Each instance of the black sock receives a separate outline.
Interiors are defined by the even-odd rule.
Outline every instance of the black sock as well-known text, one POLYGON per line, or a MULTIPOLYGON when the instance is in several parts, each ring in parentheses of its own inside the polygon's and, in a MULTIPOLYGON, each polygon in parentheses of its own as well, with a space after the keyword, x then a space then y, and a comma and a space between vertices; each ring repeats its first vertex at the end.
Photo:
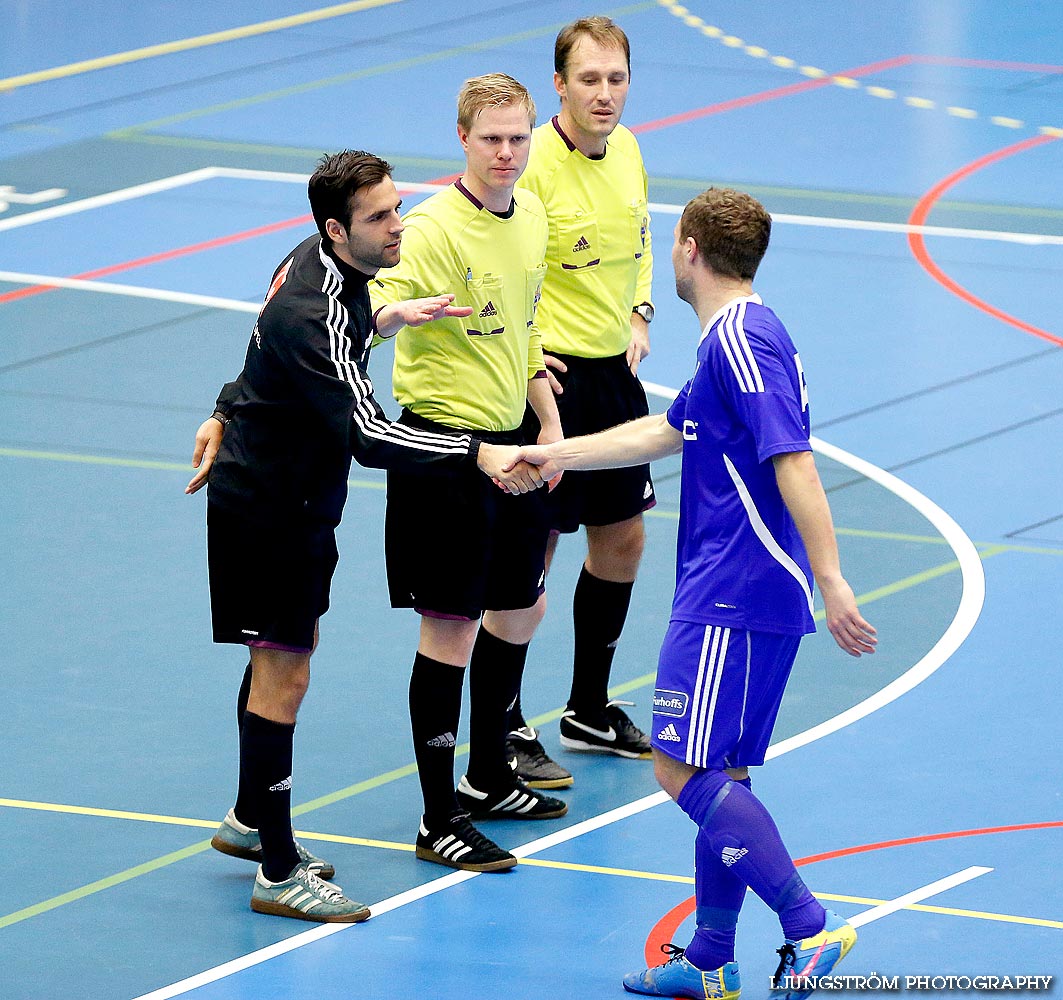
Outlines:
POLYGON ((415 658, 409 689, 410 712, 415 756, 424 804, 424 815, 430 824, 442 823, 459 808, 455 795, 454 776, 454 754, 461 707, 461 698, 465 669, 434 660, 418 652, 415 658))
POLYGON ((583 722, 604 723, 604 712, 608 699, 608 684, 616 644, 626 619, 634 582, 613 582, 594 577, 584 565, 575 589, 573 601, 574 645, 573 679, 568 705, 583 722))
MULTIPOLYGON (((239 822, 253 829, 257 829, 259 824, 259 805, 257 792, 248 786, 243 767, 241 767, 237 798, 234 808, 234 812, 239 822)), ((252 679, 252 665, 250 660, 246 666, 237 699, 237 717, 239 737, 242 741, 244 718, 246 713, 252 679)))
POLYGON ((252 676, 252 664, 249 660, 244 673, 238 695, 237 708, 237 715, 238 729, 242 731, 244 713, 246 712, 250 692, 252 676))
POLYGON ((506 735, 509 730, 508 710, 518 692, 529 644, 513 644, 495 636, 480 625, 470 662, 470 752, 467 774, 469 782, 478 790, 496 789, 513 783, 513 773, 509 767, 505 746, 506 735))
POLYGON ((523 673, 523 664, 521 670, 521 675, 517 680, 518 688, 516 696, 508 711, 507 732, 515 731, 527 726, 527 722, 523 714, 520 689, 523 673))
POLYGON ((263 875, 272 882, 284 880, 299 862, 291 827, 291 782, 295 725, 271 721, 245 710, 241 738, 241 783, 257 800, 258 828, 261 840, 263 875))

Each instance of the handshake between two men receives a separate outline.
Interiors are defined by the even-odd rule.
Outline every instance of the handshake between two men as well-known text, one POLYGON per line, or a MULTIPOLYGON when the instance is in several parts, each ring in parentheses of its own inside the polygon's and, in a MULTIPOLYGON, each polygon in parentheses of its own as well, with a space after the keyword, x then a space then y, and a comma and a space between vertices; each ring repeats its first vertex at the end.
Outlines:
POLYGON ((514 446, 481 445, 478 461, 481 470, 491 476, 500 487, 516 495, 547 485, 552 490, 565 470, 585 470, 615 468, 642 464, 682 451, 683 437, 668 422, 665 414, 651 414, 594 434, 563 439, 541 444, 514 446))
POLYGON ((561 477, 561 471, 554 469, 556 464, 549 453, 550 445, 530 445, 514 446, 489 444, 485 442, 480 445, 477 461, 478 467, 494 481, 499 488, 513 495, 525 494, 546 485, 552 490, 561 477))

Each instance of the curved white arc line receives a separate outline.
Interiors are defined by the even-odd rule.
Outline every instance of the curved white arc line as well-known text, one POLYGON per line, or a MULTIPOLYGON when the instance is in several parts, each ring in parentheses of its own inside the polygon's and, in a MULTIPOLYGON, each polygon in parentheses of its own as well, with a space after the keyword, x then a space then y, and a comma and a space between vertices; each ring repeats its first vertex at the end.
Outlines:
MULTIPOLYGON (((834 717, 769 747, 765 759, 772 759, 838 731, 892 702, 915 687, 942 666, 967 638, 979 617, 985 598, 985 578, 981 560, 973 542, 948 513, 909 484, 875 465, 813 435, 810 440, 814 450, 881 485, 919 512, 935 527, 953 550, 960 565, 962 584, 961 598, 952 622, 931 649, 914 665, 879 691, 834 717)), ((671 401, 679 394, 675 389, 642 380, 645 391, 671 401)))
MULTIPOLYGON (((975 546, 955 521, 944 510, 902 480, 864 460, 813 436, 811 440, 814 450, 875 481, 923 514, 941 533, 959 558, 964 591, 952 623, 931 650, 904 674, 867 699, 823 723, 771 746, 765 756, 769 760, 836 732, 898 698, 932 674, 958 649, 977 621, 985 596, 984 573, 975 546)), ((351 924, 325 924, 142 996, 136 1000, 167 1000, 332 934, 350 928, 351 924)), ((512 850, 516 857, 527 857, 672 800, 664 791, 658 791, 512 850)), ((456 871, 372 905, 376 917, 475 877, 479 873, 456 871)), ((678 394, 675 389, 642 382, 646 390, 670 400, 678 394)))
MULTIPOLYGON (((920 512, 936 527, 956 554, 961 568, 963 592, 954 619, 932 649, 905 673, 866 700, 812 728, 771 746, 765 756, 769 760, 836 732, 898 698, 935 672, 962 645, 978 618, 985 598, 985 581, 981 561, 972 541, 944 510, 902 480, 864 460, 813 436, 811 442, 814 450, 883 486, 920 512)), ((355 926, 348 924, 325 924, 137 998, 137 1000, 167 1000, 329 935, 355 926)), ((664 791, 659 791, 514 849, 513 855, 524 858, 664 803, 672 801, 664 791)), ((477 876, 479 873, 456 871, 372 905, 373 912, 379 916, 477 876)), ((643 381, 645 390, 672 401, 678 394, 678 390, 643 381)))
POLYGON ((811 440, 814 450, 878 483, 917 510, 940 532, 955 553, 960 565, 962 584, 961 598, 952 622, 931 649, 911 668, 871 696, 828 720, 771 746, 765 759, 772 759, 838 731, 892 702, 918 685, 942 666, 967 638, 979 617, 985 598, 985 578, 981 560, 972 541, 949 514, 913 487, 877 466, 813 436, 811 440))

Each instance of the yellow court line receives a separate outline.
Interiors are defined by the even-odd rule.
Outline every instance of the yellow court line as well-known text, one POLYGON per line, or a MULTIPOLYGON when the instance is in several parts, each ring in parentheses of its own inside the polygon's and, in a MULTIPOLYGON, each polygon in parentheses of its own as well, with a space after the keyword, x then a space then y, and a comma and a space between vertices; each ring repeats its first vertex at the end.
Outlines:
MULTIPOLYGON (((212 115, 297 96, 375 76, 389 74, 402 70, 447 60, 456 55, 481 52, 543 36, 552 36, 568 22, 561 21, 512 34, 483 39, 476 39, 456 46, 407 57, 401 59, 270 91, 251 95, 210 106, 197 108, 104 133, 103 138, 112 140, 135 139, 143 132, 186 122, 212 115)), ((640 2, 606 11, 606 15, 615 17, 652 8, 656 0, 640 0, 640 2)))
MULTIPOLYGON (((982 911, 969 910, 915 903, 910 904, 902 909, 953 916, 1027 925, 1057 929, 1063 929, 1063 921, 1059 921, 982 911)), ((820 900, 852 903, 871 906, 879 906, 891 901, 817 892, 813 894, 820 900)))
MULTIPOLYGON (((7 915, 0 918, 1 928, 112 887, 200 853, 209 847, 209 842, 200 842, 7 915)), ((216 821, 24 800, 0 798, 0 807, 16 808, 213 829, 216 821)), ((694 885, 693 877, 658 872, 521 857, 520 865, 558 870, 688 885, 694 885)), ((921 904, 911 904, 904 909, 937 914, 1058 929, 1063 929, 1063 921, 921 904)), ((301 839, 412 853, 416 847, 412 844, 300 830, 295 830, 295 835, 301 839)), ((889 901, 872 898, 815 892, 820 900, 878 907, 889 901)))
POLYGON ((695 880, 689 876, 679 876, 669 874, 563 862, 534 858, 520 858, 519 864, 524 865, 584 873, 601 874, 630 878, 693 885, 695 880))
POLYGON ((258 23, 170 42, 153 45, 7 78, 0 80, 0 92, 143 60, 269 33, 333 18, 368 9, 403 2, 403 0, 355 0, 349 2, 258 23))
POLYGON ((213 829, 218 825, 216 821, 206 821, 173 816, 108 809, 26 800, 0 798, 0 807, 14 808, 77 815, 81 815, 130 820, 135 821, 213 829))
MULTIPOLYGON (((849 90, 863 90, 869 95, 882 100, 891 100, 900 97, 905 105, 922 110, 936 110, 939 106, 936 101, 924 97, 899 95, 896 90, 872 84, 863 84, 858 80, 832 73, 811 65, 799 65, 796 59, 780 55, 774 55, 762 46, 750 44, 715 25, 710 25, 676 0, 655 0, 658 4, 689 27, 730 48, 742 50, 751 57, 768 60, 777 67, 793 71, 812 79, 828 79, 832 85, 849 90)), ((1022 120, 1008 116, 994 115, 980 115, 975 109, 947 106, 943 110, 952 117, 970 120, 981 118, 996 126, 1012 129, 1035 128, 1043 135, 1063 137, 1063 128, 1053 125, 1033 126, 1022 120)))

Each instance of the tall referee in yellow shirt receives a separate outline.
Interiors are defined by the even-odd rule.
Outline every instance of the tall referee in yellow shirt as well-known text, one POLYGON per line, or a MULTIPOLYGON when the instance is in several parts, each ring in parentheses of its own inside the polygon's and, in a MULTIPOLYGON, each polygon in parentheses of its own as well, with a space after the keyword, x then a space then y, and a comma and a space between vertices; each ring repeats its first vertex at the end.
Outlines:
MULTIPOLYGON (((506 753, 507 710, 517 696, 527 646, 543 614, 546 543, 549 529, 543 489, 511 497, 484 478, 455 471, 388 475, 385 551, 392 605, 417 609, 421 616, 420 638, 410 684, 410 712, 424 811, 416 843, 417 857, 464 870, 493 871, 515 866, 516 859, 478 832, 470 820, 485 818, 550 819, 566 813, 566 803, 527 788, 511 771, 506 753), (470 674, 470 753, 467 772, 454 790, 454 755, 466 663, 470 674)), ((546 265, 547 222, 540 198, 528 191, 513 191, 527 161, 536 109, 528 91, 513 78, 496 73, 466 81, 458 98, 458 134, 467 159, 462 178, 405 215, 403 259, 370 287, 378 336, 397 335, 393 387, 404 410, 399 422, 424 431, 471 431, 488 443, 520 443, 525 406, 531 405, 543 428, 531 439, 544 443, 561 438, 560 420, 546 373, 535 315, 546 265), (394 303, 445 287, 456 295, 450 316, 406 329, 394 303)))
MULTIPOLYGON (((560 113, 534 131, 530 163, 519 185, 542 198, 549 223, 548 265, 538 317, 544 351, 564 390, 557 401, 565 437, 592 433, 647 414, 647 400, 636 371, 649 350, 648 325, 652 319, 651 286, 652 259, 647 206, 647 177, 635 136, 620 124, 630 80, 630 49, 626 34, 607 17, 589 17, 566 26, 556 38, 554 84, 560 99, 560 113)), ((568 473, 548 499, 552 520, 547 567, 554 553, 559 535, 586 527, 588 552, 573 598, 574 656, 571 692, 560 726, 561 744, 571 750, 612 753, 625 758, 649 758, 650 742, 607 692, 614 650, 624 624, 645 538, 642 514, 656 502, 648 465, 629 469, 568 473)), ((508 745, 520 775, 535 788, 559 788, 572 784, 570 772, 548 758, 517 703, 511 714, 508 745)))

